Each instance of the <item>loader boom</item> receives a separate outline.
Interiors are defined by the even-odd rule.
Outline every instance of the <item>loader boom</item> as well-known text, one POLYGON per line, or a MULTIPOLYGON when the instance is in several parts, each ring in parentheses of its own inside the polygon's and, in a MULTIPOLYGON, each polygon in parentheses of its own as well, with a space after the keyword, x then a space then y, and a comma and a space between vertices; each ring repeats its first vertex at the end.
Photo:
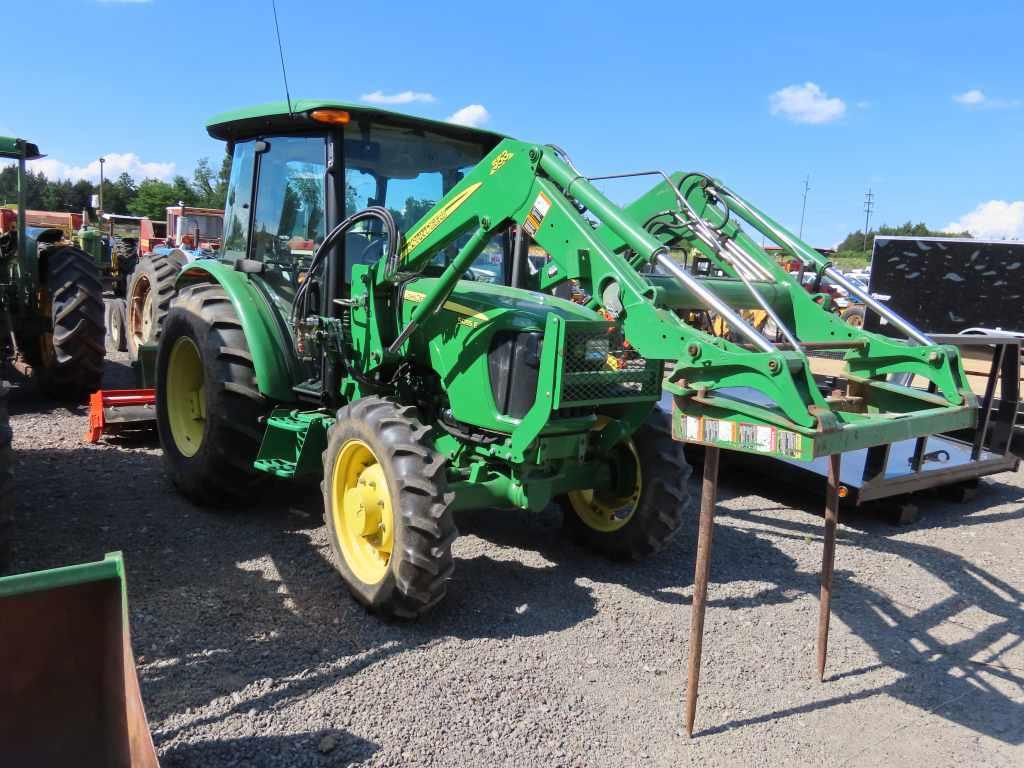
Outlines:
POLYGON ((352 294, 366 299, 363 321, 375 326, 369 345, 359 350, 365 373, 396 367, 408 352, 407 340, 424 320, 438 311, 490 238, 511 225, 519 227, 550 255, 551 262, 536 276, 536 286, 546 291, 570 280, 580 288, 588 306, 615 320, 630 346, 645 359, 667 363, 666 387, 690 416, 792 431, 783 454, 806 458, 971 424, 975 415, 956 349, 932 344, 918 333, 907 343, 849 326, 820 307, 807 292, 769 257, 735 221, 739 216, 775 237, 794 253, 824 272, 831 269, 822 257, 721 185, 701 174, 676 174, 624 209, 614 204, 552 148, 505 139, 406 234, 401 252, 400 280, 424 269, 442 250, 459 241, 458 253, 408 313, 383 311, 383 287, 394 281, 382 259, 352 294), (821 347, 845 351, 853 391, 831 403, 814 382, 807 350, 821 347), (733 297, 747 289, 753 306, 767 306, 788 338, 778 342, 755 329, 718 296, 726 288, 733 297), (736 340, 714 336, 682 320, 680 309, 717 311, 736 333, 736 340), (700 250, 726 278, 697 278, 670 256, 671 247, 700 250), (890 373, 916 374, 932 382, 934 394, 893 386, 884 380, 890 373), (393 324, 396 317, 407 318, 401 329, 393 324), (663 274, 650 274, 651 265, 663 274))

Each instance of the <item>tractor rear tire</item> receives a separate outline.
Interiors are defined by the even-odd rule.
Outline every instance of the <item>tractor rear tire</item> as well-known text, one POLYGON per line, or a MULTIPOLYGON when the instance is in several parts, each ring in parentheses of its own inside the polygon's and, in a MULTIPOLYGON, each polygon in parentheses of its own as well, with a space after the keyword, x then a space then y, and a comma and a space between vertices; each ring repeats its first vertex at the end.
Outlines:
POLYGON ((645 423, 639 427, 628 442, 618 446, 619 464, 633 458, 636 472, 632 493, 627 497, 616 498, 606 493, 595 494, 590 491, 574 491, 559 499, 563 511, 563 530, 572 540, 616 560, 639 560, 661 550, 674 536, 692 511, 688 484, 691 468, 685 457, 684 444, 672 438, 670 416, 656 408, 645 423))
POLYGON ((115 282, 114 293, 122 298, 127 295, 127 287, 138 260, 138 242, 133 238, 121 238, 114 243, 111 250, 111 260, 118 277, 115 282))
POLYGON ((184 495, 199 505, 221 506, 249 498, 263 482, 253 466, 262 437, 261 423, 272 407, 260 392, 251 353, 239 318, 224 288, 212 282, 185 286, 173 299, 164 326, 156 366, 156 402, 158 431, 166 467, 172 481, 184 495))
POLYGON ((119 352, 127 351, 126 324, 126 301, 121 298, 106 299, 106 324, 107 335, 113 348, 119 352))
POLYGON ((414 619, 429 610, 445 596, 453 565, 451 546, 458 534, 451 511, 452 494, 447 492, 444 457, 435 451, 426 426, 420 421, 417 409, 371 395, 340 409, 328 435, 328 445, 323 455, 324 471, 323 490, 326 527, 338 570, 355 598, 370 610, 386 618, 414 619))
POLYGON ((47 284, 53 333, 40 334, 39 341, 41 347, 40 364, 37 369, 40 385, 44 392, 58 399, 80 401, 101 387, 105 352, 104 306, 100 268, 90 255, 73 246, 62 246, 49 253, 47 261, 47 284))
POLYGON ((11 568, 13 561, 14 538, 15 534, 14 517, 15 500, 14 495, 12 434, 7 403, 9 387, 8 382, 0 382, 0 575, 7 573, 11 568))
POLYGON ((177 275, 187 261, 187 257, 178 249, 166 254, 149 253, 142 256, 131 275, 127 288, 126 311, 127 344, 130 361, 135 362, 139 356, 139 348, 146 343, 159 341, 162 325, 170 308, 171 299, 174 295, 177 275))

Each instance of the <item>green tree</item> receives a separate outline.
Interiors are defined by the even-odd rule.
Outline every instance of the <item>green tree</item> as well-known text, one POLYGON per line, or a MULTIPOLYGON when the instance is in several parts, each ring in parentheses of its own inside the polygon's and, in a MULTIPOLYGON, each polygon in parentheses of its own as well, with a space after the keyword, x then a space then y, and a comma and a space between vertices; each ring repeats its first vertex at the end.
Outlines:
POLYGON ((204 207, 213 207, 210 204, 216 194, 214 174, 209 162, 208 158, 202 157, 198 162, 193 174, 192 186, 197 200, 197 205, 204 207))
POLYGON ((193 173, 193 179, 191 184, 195 198, 195 206, 224 209, 231 162, 230 156, 226 155, 218 172, 214 173, 208 158, 200 158, 193 173))
POLYGON ((96 188, 92 183, 85 179, 81 179, 72 185, 70 200, 70 209, 78 213, 84 209, 91 209, 91 196, 96 193, 96 188))
POLYGON ((103 206, 106 212, 117 214, 128 214, 138 192, 138 188, 132 177, 126 172, 122 172, 116 180, 104 179, 103 188, 103 206))
POLYGON ((134 199, 129 205, 128 209, 132 215, 145 216, 156 221, 162 221, 166 219, 166 207, 178 204, 180 198, 179 191, 174 185, 157 179, 146 179, 138 185, 137 193, 134 199))
MULTIPOLYGON (((869 254, 872 250, 875 235, 910 236, 927 237, 931 236, 960 237, 969 238, 973 236, 968 232, 947 232, 932 230, 923 222, 913 224, 910 220, 899 226, 882 225, 876 231, 867 233, 866 249, 869 254)), ((838 252, 861 251, 864 247, 864 235, 862 230, 858 230, 847 235, 837 248, 838 252)))
POLYGON ((15 203, 17 199, 17 170, 15 164, 8 164, 0 169, 0 205, 15 203))
POLYGON ((197 196, 196 192, 185 177, 177 174, 173 179, 171 185, 175 193, 176 199, 172 205, 180 203, 184 205, 193 206, 197 205, 197 196))

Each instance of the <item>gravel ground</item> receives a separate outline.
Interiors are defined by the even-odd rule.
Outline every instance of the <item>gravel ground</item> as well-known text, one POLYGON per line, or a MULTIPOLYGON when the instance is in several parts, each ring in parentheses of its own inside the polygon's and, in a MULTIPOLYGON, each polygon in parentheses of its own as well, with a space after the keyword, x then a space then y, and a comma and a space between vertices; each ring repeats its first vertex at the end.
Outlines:
MULTIPOLYGON (((123 549, 127 564, 133 637, 150 724, 164 766, 623 766, 734 765, 941 766, 1024 765, 1024 573, 1020 543, 1024 534, 1024 472, 985 479, 974 501, 958 504, 931 497, 921 503, 922 519, 910 528, 894 527, 876 511, 844 514, 839 536, 827 682, 814 680, 814 642, 821 543, 820 494, 798 495, 723 464, 696 737, 690 741, 681 730, 696 526, 656 558, 634 565, 613 564, 568 544, 559 534, 558 512, 462 514, 454 575, 446 602, 418 624, 384 625, 353 603, 333 568, 315 488, 281 495, 249 509, 219 514, 194 507, 176 495, 164 475, 155 439, 84 445, 86 411, 51 406, 25 389, 11 395, 19 480, 19 571, 101 558, 105 551, 123 549)), ((132 376, 121 354, 107 362, 107 386, 130 386, 132 376)))

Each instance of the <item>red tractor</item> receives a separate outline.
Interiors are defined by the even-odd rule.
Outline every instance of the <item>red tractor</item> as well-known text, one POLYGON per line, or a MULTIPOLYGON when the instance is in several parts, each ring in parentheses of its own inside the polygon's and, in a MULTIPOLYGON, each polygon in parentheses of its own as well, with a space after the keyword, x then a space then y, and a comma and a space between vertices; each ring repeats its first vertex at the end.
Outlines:
POLYGON ((167 207, 166 238, 163 242, 155 243, 147 250, 139 249, 137 260, 127 284, 125 297, 118 309, 121 313, 111 319, 113 323, 121 322, 123 328, 121 349, 127 349, 132 362, 136 361, 142 344, 158 340, 160 325, 168 310, 177 274, 186 263, 198 258, 215 256, 221 247, 223 226, 223 210, 192 207, 180 205, 167 207))

